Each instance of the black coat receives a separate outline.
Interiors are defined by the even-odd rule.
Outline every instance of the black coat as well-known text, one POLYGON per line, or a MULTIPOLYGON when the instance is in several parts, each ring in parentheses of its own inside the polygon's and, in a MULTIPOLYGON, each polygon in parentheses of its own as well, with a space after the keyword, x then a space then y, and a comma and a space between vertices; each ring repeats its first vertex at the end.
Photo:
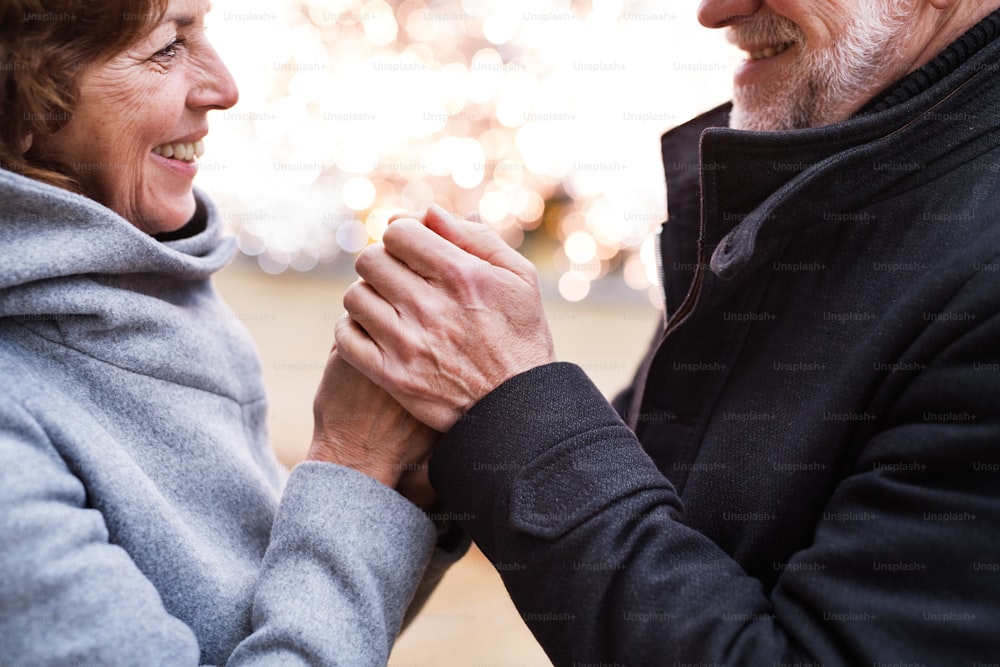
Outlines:
POLYGON ((444 437, 431 465, 432 480, 444 503, 497 567, 525 620, 555 663, 639 665, 966 665, 1000 663, 1000 80, 1000 43, 995 40, 941 80, 907 100, 828 128, 763 134, 704 128, 724 121, 724 108, 670 133, 663 139, 670 198, 662 248, 669 321, 631 390, 617 402, 628 427, 576 366, 554 363, 515 377, 486 397, 444 437))

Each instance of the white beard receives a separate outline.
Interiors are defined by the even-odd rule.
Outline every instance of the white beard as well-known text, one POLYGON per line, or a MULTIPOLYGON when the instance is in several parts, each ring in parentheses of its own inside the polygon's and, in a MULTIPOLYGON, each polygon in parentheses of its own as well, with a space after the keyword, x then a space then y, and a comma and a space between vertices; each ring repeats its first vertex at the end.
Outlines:
POLYGON ((831 47, 822 50, 810 48, 801 29, 789 20, 773 14, 756 16, 730 29, 729 39, 735 43, 797 43, 801 51, 783 81, 776 79, 761 85, 735 87, 730 127, 743 130, 776 131, 822 126, 842 121, 866 103, 877 90, 872 90, 873 83, 882 80, 888 84, 909 72, 899 61, 899 49, 894 46, 899 39, 905 39, 909 23, 906 19, 911 10, 899 5, 912 5, 910 1, 864 0, 858 4, 850 22, 843 29, 841 38, 831 47), (886 70, 893 67, 900 69, 886 80, 886 70))

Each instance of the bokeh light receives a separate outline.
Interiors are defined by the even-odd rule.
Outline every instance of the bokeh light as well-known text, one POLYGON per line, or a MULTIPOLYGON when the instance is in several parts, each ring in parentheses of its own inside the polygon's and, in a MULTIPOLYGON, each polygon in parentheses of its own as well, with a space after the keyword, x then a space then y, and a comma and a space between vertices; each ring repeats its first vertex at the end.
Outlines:
POLYGON ((244 254, 255 257, 263 270, 273 273, 349 261, 364 247, 381 239, 390 214, 401 209, 416 211, 435 203, 462 215, 476 215, 536 263, 569 302, 587 298, 595 281, 616 279, 635 291, 655 290, 658 279, 651 236, 665 216, 665 192, 658 144, 661 132, 727 99, 736 52, 724 46, 724 38, 696 26, 696 0, 661 3, 639 0, 217 0, 209 19, 210 36, 240 85, 241 101, 233 109, 214 113, 198 183, 219 202, 244 254))

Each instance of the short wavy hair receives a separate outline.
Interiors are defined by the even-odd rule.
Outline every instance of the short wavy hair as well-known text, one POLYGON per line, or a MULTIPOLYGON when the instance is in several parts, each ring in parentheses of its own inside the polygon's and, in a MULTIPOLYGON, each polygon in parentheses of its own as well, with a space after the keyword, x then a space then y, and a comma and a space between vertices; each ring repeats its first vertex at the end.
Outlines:
POLYGON ((89 67, 102 64, 148 34, 163 19, 168 0, 2 0, 0 17, 0 168, 80 193, 80 187, 70 170, 64 166, 47 162, 24 149, 27 137, 48 137, 59 131, 73 115, 78 100, 81 75, 89 67))

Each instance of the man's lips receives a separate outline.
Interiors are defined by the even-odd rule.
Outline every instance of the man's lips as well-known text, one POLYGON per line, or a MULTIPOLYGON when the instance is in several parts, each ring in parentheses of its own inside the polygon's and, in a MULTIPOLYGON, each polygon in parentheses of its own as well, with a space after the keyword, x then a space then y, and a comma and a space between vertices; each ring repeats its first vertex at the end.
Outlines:
POLYGON ((734 75, 734 82, 737 86, 754 85, 760 85, 782 75, 781 71, 774 68, 790 67, 798 51, 794 48, 799 46, 799 42, 791 42, 763 45, 758 42, 745 49, 747 56, 737 69, 734 75))
POLYGON ((757 46, 743 47, 743 50, 748 53, 748 60, 753 61, 764 60, 778 55, 786 51, 795 45, 795 42, 786 42, 769 45, 761 45, 757 46))

